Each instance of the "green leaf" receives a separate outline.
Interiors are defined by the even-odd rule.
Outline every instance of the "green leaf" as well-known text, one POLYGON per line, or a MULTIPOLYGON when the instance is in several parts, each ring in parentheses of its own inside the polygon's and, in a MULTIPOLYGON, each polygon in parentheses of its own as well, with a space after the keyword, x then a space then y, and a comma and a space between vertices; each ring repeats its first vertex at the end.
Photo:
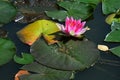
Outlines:
POLYGON ((59 11, 47 11, 45 12, 48 17, 52 17, 53 21, 54 19, 58 19, 58 21, 65 21, 66 16, 68 16, 68 15, 67 11, 61 10, 59 11))
POLYGON ((34 57, 30 54, 26 53, 22 53, 22 58, 17 56, 17 55, 14 56, 14 60, 16 63, 23 64, 29 64, 33 62, 34 61, 34 57))
POLYGON ((68 15, 70 18, 72 16, 77 19, 78 19, 82 18, 80 19, 84 20, 88 18, 92 15, 94 9, 93 5, 85 3, 82 3, 74 1, 61 1, 63 2, 59 2, 58 5, 63 8, 67 10, 67 11, 62 10, 58 11, 50 11, 46 12, 47 16, 52 17, 52 19, 56 19, 60 21, 65 21, 65 19, 68 15))
POLYGON ((80 19, 80 17, 83 21, 84 20, 88 18, 92 15, 92 10, 91 11, 86 8, 86 9, 81 10, 83 11, 75 9, 70 9, 68 12, 69 16, 71 16, 75 18, 76 19, 80 19), (89 13, 90 11, 91 13, 89 13))
POLYGON ((102 0, 102 10, 104 14, 109 14, 117 11, 120 7, 120 1, 118 0, 102 0))
POLYGON ((16 48, 13 42, 9 40, 0 38, 0 66, 9 62, 13 57, 16 52, 16 48))
POLYGON ((20 80, 69 80, 72 74, 72 72, 70 71, 62 71, 49 68, 42 65, 36 62, 33 63, 28 65, 23 66, 21 69, 27 70, 31 72, 33 72, 33 73, 26 75, 24 75, 20 76, 20 80))
POLYGON ((17 12, 15 7, 10 3, 5 1, 0 1, 0 23, 7 23, 11 21, 16 14, 16 12, 17 12))
POLYGON ((66 9, 68 13, 69 16, 72 16, 76 18, 76 19, 80 19, 80 17, 83 21, 84 20, 91 16, 93 12, 94 8, 90 5, 89 4, 74 2, 72 2, 68 1, 70 2, 66 1, 64 2, 60 2, 59 5, 60 6, 66 9))
POLYGON ((82 70, 89 67, 95 63, 99 56, 99 52, 96 48, 96 47, 93 42, 87 41, 70 41, 65 44, 61 44, 63 45, 60 47, 57 45, 56 44, 52 45, 47 45, 45 42, 45 41, 38 39, 40 40, 38 40, 31 46, 31 50, 30 48, 32 54, 38 62, 47 66, 58 69, 65 70, 82 70))
POLYGON ((119 33, 120 35, 120 30, 114 30, 112 31, 106 35, 106 36, 104 41, 111 42, 120 42, 120 38, 119 33))
POLYGON ((120 23, 116 22, 113 22, 111 26, 111 30, 120 30, 120 23))
POLYGON ((116 47, 110 49, 111 52, 119 57, 120 57, 120 46, 116 47))
POLYGON ((101 0, 75 0, 79 2, 80 2, 93 4, 97 5, 101 0))

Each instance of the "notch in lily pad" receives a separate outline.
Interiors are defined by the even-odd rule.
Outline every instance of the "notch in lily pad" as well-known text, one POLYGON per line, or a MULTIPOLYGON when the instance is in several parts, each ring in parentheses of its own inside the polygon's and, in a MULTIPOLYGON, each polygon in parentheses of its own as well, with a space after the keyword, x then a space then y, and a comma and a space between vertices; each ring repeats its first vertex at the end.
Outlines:
POLYGON ((31 54, 27 53, 22 53, 22 57, 20 57, 16 55, 14 57, 14 61, 19 64, 29 64, 33 62, 34 60, 34 58, 31 54))

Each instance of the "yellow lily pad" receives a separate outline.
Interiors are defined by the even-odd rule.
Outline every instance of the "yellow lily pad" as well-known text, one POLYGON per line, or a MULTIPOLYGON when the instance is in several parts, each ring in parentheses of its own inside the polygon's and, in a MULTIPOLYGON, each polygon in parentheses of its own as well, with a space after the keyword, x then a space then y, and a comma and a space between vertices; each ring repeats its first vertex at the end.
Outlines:
POLYGON ((111 14, 105 19, 106 23, 110 25, 112 22, 116 14, 114 13, 112 14, 111 14))
POLYGON ((52 44, 57 42, 58 41, 54 40, 55 36, 50 34, 60 31, 55 22, 54 22, 47 20, 39 20, 37 21, 36 21, 28 25, 19 31, 18 30, 17 34, 20 40, 24 43, 29 44, 27 45, 32 45, 36 40, 42 36, 45 37, 45 38, 48 43, 48 44, 52 44))

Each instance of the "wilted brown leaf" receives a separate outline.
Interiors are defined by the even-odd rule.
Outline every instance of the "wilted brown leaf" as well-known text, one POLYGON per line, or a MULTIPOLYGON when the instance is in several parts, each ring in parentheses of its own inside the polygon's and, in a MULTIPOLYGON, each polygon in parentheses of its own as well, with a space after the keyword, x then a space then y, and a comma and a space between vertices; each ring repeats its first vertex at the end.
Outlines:
POLYGON ((18 72, 15 76, 15 80, 19 80, 19 76, 23 75, 27 74, 25 75, 30 74, 27 70, 21 70, 19 71, 18 72))
POLYGON ((15 0, 14 3, 15 6, 17 6, 18 10, 19 11, 17 16, 16 17, 15 21, 18 22, 25 23, 32 22, 39 19, 47 19, 49 18, 45 15, 44 11, 49 10, 53 10, 57 9, 57 8, 56 4, 57 0, 15 0))
POLYGON ((7 31, 6 31, 2 29, 0 29, 0 38, 4 38, 7 37, 7 31))

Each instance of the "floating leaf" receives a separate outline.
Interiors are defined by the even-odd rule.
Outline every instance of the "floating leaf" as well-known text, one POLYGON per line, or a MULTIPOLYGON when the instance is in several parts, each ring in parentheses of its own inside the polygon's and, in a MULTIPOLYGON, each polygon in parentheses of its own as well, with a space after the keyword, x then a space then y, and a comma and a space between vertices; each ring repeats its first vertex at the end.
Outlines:
POLYGON ((17 55, 14 56, 14 60, 16 63, 23 64, 29 64, 33 62, 34 61, 34 57, 30 54, 26 53, 22 53, 22 58, 17 56, 17 55))
POLYGON ((68 11, 65 11, 61 10, 56 13, 55 12, 54 10, 53 12, 51 11, 49 12, 48 10, 46 14, 48 14, 46 15, 52 18, 53 20, 54 18, 60 21, 61 20, 62 22, 64 18, 64 21, 67 16, 71 17, 72 16, 77 19, 78 19, 82 18, 80 19, 84 20, 88 18, 92 15, 94 9, 93 5, 92 5, 85 3, 73 1, 61 1, 63 2, 59 2, 58 5, 63 8, 67 10, 68 11), (61 14, 62 13, 64 14, 61 14))
POLYGON ((82 18, 82 20, 84 20, 91 16, 93 12, 93 7, 91 5, 84 3, 73 2, 67 1, 62 2, 58 3, 58 5, 64 8, 68 11, 69 16, 72 16, 77 19, 82 18))
POLYGON ((120 30, 120 23, 116 22, 113 22, 111 26, 111 30, 120 30))
POLYGON ((45 41, 38 39, 40 40, 38 40, 32 45, 30 50, 32 54, 38 62, 47 66, 58 69, 65 70, 82 70, 89 67, 95 63, 99 56, 99 52, 96 48, 94 44, 95 43, 93 43, 89 41, 70 41, 65 44, 61 44, 63 45, 60 47, 57 45, 56 44, 52 45, 47 45, 45 42, 45 41))
POLYGON ((30 74, 27 70, 20 70, 15 76, 15 80, 21 80, 19 78, 20 76, 30 74))
POLYGON ((9 40, 0 38, 0 66, 9 62, 13 57, 16 52, 16 48, 13 42, 9 40))
POLYGON ((57 23, 47 20, 37 20, 39 21, 35 21, 35 22, 28 25, 21 30, 17 32, 17 34, 21 41, 29 45, 32 45, 37 39, 41 37, 42 34, 48 42, 48 44, 54 43, 55 40, 56 43, 55 39, 53 42, 53 39, 56 37, 53 35, 49 35, 56 32, 60 30, 59 29, 56 24, 57 23))
POLYGON ((113 21, 114 18, 116 14, 114 13, 109 15, 107 15, 109 16, 105 19, 106 23, 110 25, 113 21))
POLYGON ((14 16, 15 18, 16 12, 17 12, 15 7, 10 3, 6 1, 0 1, 0 23, 6 23, 10 22, 13 18, 14 16))
POLYGON ((97 5, 100 1, 101 0, 75 0, 79 2, 80 2, 93 4, 97 5))
POLYGON ((34 63, 27 65, 24 66, 20 69, 26 70, 32 72, 31 74, 27 75, 23 75, 19 77, 20 79, 21 80, 69 80, 72 73, 73 72, 67 71, 62 71, 49 68, 37 63, 38 62, 34 62, 34 63))
POLYGON ((106 36, 104 41, 111 42, 120 42, 120 38, 119 33, 120 35, 120 30, 115 30, 111 31, 111 32, 106 35, 108 36, 106 36))
POLYGON ((116 47, 110 49, 111 52, 119 57, 120 57, 120 46, 116 47))
POLYGON ((108 25, 112 24, 112 22, 120 23, 120 19, 119 15, 120 17, 120 12, 118 10, 118 12, 111 14, 107 17, 105 21, 106 21, 106 23, 110 24, 108 25))
POLYGON ((120 1, 118 0, 102 0, 102 10, 104 14, 109 14, 117 11, 120 7, 120 1))
POLYGON ((67 11, 62 10, 60 11, 46 11, 47 16, 52 17, 53 21, 54 19, 58 19, 58 21, 65 21, 66 16, 68 16, 68 15, 67 11))

